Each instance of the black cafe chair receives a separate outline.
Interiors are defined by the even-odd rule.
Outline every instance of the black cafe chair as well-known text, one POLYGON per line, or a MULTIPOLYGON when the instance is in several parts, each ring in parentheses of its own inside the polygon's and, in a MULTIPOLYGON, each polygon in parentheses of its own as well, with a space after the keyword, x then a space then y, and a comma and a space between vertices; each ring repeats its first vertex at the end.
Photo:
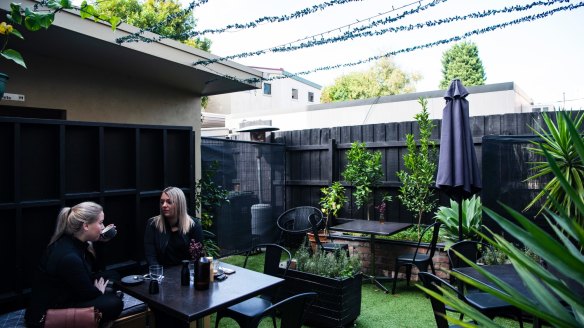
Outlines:
MULTIPOLYGON (((420 272, 419 277, 425 287, 430 290, 438 294, 438 295, 442 295, 442 292, 436 287, 438 286, 447 289, 449 289, 459 295, 459 291, 454 287, 445 281, 438 277, 433 274, 426 272, 420 272)), ((438 300, 433 297, 430 297, 432 309, 434 313, 434 317, 438 328, 445 328, 462 327, 457 325, 450 325, 445 317, 447 308, 445 304, 438 300)))
MULTIPOLYGON (((325 252, 330 253, 334 253, 343 251, 349 256, 349 249, 348 244, 342 244, 330 242, 322 243, 319 237, 319 229, 321 225, 323 225, 324 221, 322 216, 319 216, 315 213, 309 215, 308 219, 311 225, 315 241, 318 248, 325 252)), ((328 237, 330 238, 330 234, 328 237)))
POLYGON ((409 287, 410 284, 410 280, 412 273, 412 267, 415 266, 422 272, 428 272, 428 265, 432 269, 432 273, 436 275, 436 270, 434 270, 434 263, 432 260, 436 251, 436 244, 438 241, 438 233, 440 230, 441 221, 438 221, 426 227, 420 236, 416 249, 413 253, 401 255, 396 258, 394 268, 395 272, 393 276, 393 287, 390 292, 395 295, 395 289, 397 282, 397 276, 400 267, 405 266, 406 268, 406 282, 409 287), (425 234, 430 231, 432 231, 432 239, 425 254, 420 252, 420 245, 425 234))
POLYGON ((308 218, 310 215, 314 214, 323 217, 322 213, 318 208, 311 206, 301 206, 299 207, 295 207, 287 210, 278 217, 276 223, 281 232, 280 240, 279 244, 294 247, 300 245, 304 239, 307 233, 312 231, 312 226, 308 218))
POLYGON ((240 326, 246 328, 257 328, 262 320, 262 319, 268 316, 274 317, 277 311, 280 314, 281 320, 280 328, 301 328, 304 320, 304 314, 306 309, 314 300, 317 295, 314 291, 295 295, 281 301, 265 309, 262 313, 258 313, 246 326, 240 326))
POLYGON ((424 229, 419 239, 414 253, 401 255, 397 257, 395 261, 392 294, 395 294, 398 273, 401 266, 406 266, 406 279, 408 287, 410 282, 412 266, 416 266, 420 272, 427 272, 429 265, 434 275, 435 271, 432 258, 433 258, 436 248, 441 222, 437 221, 424 229), (432 231, 432 238, 427 250, 426 253, 420 253, 420 246, 423 237, 428 231, 432 231))
MULTIPOLYGON (((218 311, 216 316, 215 327, 219 327, 219 321, 224 317, 229 317, 233 319, 238 323, 240 327, 249 327, 255 318, 274 305, 273 302, 277 296, 277 289, 271 289, 260 296, 249 299, 234 305, 226 309, 218 311)), ((259 248, 265 248, 264 268, 263 273, 273 276, 282 277, 286 274, 291 262, 292 258, 291 254, 288 250, 281 246, 276 244, 260 244, 253 247, 253 249, 247 252, 243 267, 246 267, 249 255, 259 248), (286 263, 283 276, 279 273, 279 267, 283 253, 286 263)), ((276 327, 276 321, 272 311, 271 313, 272 318, 274 327, 276 327)))

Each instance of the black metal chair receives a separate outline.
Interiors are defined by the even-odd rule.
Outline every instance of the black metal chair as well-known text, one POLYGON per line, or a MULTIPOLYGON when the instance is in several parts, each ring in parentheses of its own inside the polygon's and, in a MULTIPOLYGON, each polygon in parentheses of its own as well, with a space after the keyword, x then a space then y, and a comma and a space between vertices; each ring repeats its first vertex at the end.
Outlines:
MULTIPOLYGON (((436 276, 427 272, 420 272, 419 277, 425 287, 434 292, 442 296, 442 292, 435 286, 439 286, 443 288, 450 289, 458 295, 460 295, 458 290, 447 282, 436 276)), ((446 313, 446 305, 433 297, 430 297, 436 323, 438 328, 461 327, 457 325, 449 325, 448 321, 444 316, 446 313)))
MULTIPOLYGON (((218 311, 215 323, 215 327, 217 328, 220 320, 224 317, 229 317, 233 319, 242 327, 249 327, 254 319, 268 309, 273 306, 272 302, 276 299, 277 293, 277 289, 272 289, 258 297, 252 298, 234 305, 224 310, 218 311)), ((272 276, 283 277, 279 273, 279 267, 283 253, 286 259, 285 275, 290 265, 292 257, 290 252, 282 246, 275 244, 260 244, 253 247, 253 250, 248 251, 243 266, 246 267, 249 255, 257 248, 265 248, 264 273, 272 276)), ((272 311, 273 326, 276 327, 276 321, 272 311)))
POLYGON ((441 222, 438 221, 426 227, 422 233, 418 242, 414 253, 398 256, 395 261, 392 294, 395 293, 398 273, 401 266, 406 266, 406 278, 408 287, 410 282, 412 266, 416 266, 420 272, 427 272, 429 264, 434 275, 435 271, 432 258, 433 258, 435 251, 441 222), (432 229, 432 239, 426 253, 420 253, 419 251, 423 236, 432 229))
MULTIPOLYGON (((318 214, 314 213, 309 215, 308 219, 311 225, 317 247, 326 252, 331 252, 331 253, 343 251, 349 256, 349 249, 348 244, 340 244, 331 242, 323 243, 320 241, 319 234, 319 228, 324 222, 323 217, 318 217, 318 214)), ((329 237, 330 240, 330 234, 329 237)))
POLYGON ((300 206, 287 210, 278 217, 277 222, 277 227, 281 230, 280 243, 289 246, 297 246, 301 244, 307 232, 312 231, 312 226, 308 218, 312 213, 322 217, 322 213, 318 208, 310 206, 300 206))
POLYGON ((314 291, 295 295, 281 301, 265 309, 262 313, 258 313, 246 326, 240 326, 246 328, 257 328, 264 317, 269 316, 273 318, 278 311, 281 318, 280 328, 300 328, 304 320, 304 313, 306 308, 310 305, 317 295, 314 291))

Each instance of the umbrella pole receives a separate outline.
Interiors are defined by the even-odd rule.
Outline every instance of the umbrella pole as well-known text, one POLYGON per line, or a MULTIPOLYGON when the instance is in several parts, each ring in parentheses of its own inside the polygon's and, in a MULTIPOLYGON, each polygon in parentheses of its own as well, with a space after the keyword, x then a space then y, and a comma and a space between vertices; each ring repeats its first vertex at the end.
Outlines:
POLYGON ((459 228, 458 231, 458 240, 461 241, 463 240, 463 226, 462 222, 463 218, 463 212, 462 208, 463 204, 463 199, 462 192, 459 192, 458 195, 458 220, 459 218, 458 223, 459 228))

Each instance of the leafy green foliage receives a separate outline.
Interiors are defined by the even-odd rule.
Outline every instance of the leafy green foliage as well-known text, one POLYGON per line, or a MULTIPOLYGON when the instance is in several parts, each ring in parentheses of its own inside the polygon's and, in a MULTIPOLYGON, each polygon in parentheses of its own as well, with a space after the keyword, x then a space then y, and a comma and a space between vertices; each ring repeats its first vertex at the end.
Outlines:
POLYGON ((351 145, 351 149, 347 153, 348 162, 345 169, 342 173, 344 179, 352 184, 356 188, 353 194, 355 198, 355 203, 359 209, 364 205, 368 204, 372 202, 373 189, 383 177, 383 173, 381 165, 381 152, 377 151, 368 151, 365 146, 365 143, 355 142, 351 145))
POLYGON ((118 0, 114 1, 105 1, 99 2, 97 6, 100 11, 119 17, 125 22, 136 27, 149 30, 156 34, 180 41, 190 46, 206 51, 210 50, 211 43, 210 39, 190 38, 191 32, 195 30, 196 22, 192 12, 186 12, 182 10, 180 1, 176 0, 148 0, 144 1, 134 0, 118 0))
MULTIPOLYGON (((105 15, 94 8, 85 1, 78 7, 74 6, 70 0, 49 0, 35 5, 33 8, 23 8, 20 3, 10 3, 11 10, 6 16, 8 22, 15 25, 23 25, 29 31, 34 32, 43 29, 48 29, 53 23, 55 18, 55 14, 62 10, 67 9, 78 10, 81 14, 81 18, 92 18, 96 21, 102 21, 110 24, 114 31, 120 21, 118 17, 105 15)), ((0 26, 0 35, 4 35, 4 41, 0 53, 3 58, 10 60, 27 69, 26 64, 21 54, 16 50, 7 48, 8 41, 10 36, 14 36, 24 40, 24 38, 20 32, 11 25, 1 21, 0 26)))
POLYGON ((442 60, 442 73, 443 77, 439 85, 439 89, 447 89, 452 79, 460 79, 465 86, 484 85, 486 80, 486 74, 481 60, 479 56, 478 47, 472 42, 465 41, 454 45, 448 50, 443 53, 442 60))
POLYGON ((321 188, 321 193, 324 195, 319 199, 319 204, 324 215, 328 217, 337 217, 338 212, 348 200, 345 194, 345 188, 340 182, 336 181, 330 187, 321 188))
MULTIPOLYGON (((570 288, 566 283, 565 278, 561 278, 547 270, 521 249, 496 234, 491 238, 481 234, 485 240, 507 255, 526 286, 533 296, 526 297, 496 277, 488 274, 485 270, 468 260, 464 260, 496 285, 496 289, 483 284, 454 272, 450 273, 466 283, 485 291, 534 316, 544 320, 554 327, 582 327, 584 323, 584 306, 582 299, 576 288, 570 288)), ((546 209, 544 216, 553 231, 552 235, 546 232, 532 221, 510 207, 502 205, 513 220, 507 219, 491 210, 485 209, 486 213, 510 235, 537 254, 550 266, 555 268, 575 284, 584 287, 584 256, 582 252, 584 245, 584 228, 574 220, 568 214, 559 204, 554 204, 558 214, 546 209)), ((584 203, 577 189, 563 176, 563 172, 554 155, 543 147, 542 152, 548 162, 550 169, 558 180, 561 187, 574 204, 575 214, 582 215, 584 211, 584 203)), ((580 161, 584 160, 584 143, 574 122, 566 112, 559 112, 565 121, 567 130, 574 144, 574 148, 580 161)), ((497 326, 471 309, 464 308, 454 302, 452 297, 457 298, 451 293, 446 293, 442 301, 478 321, 480 325, 497 326)), ((449 321, 455 322, 457 318, 446 317, 449 321)))
POLYGON ((340 251, 333 253, 323 252, 318 248, 312 255, 305 242, 297 251, 294 256, 297 262, 296 270, 310 273, 322 276, 341 279, 351 277, 360 271, 361 267, 360 260, 355 256, 347 257, 345 253, 340 251))
MULTIPOLYGON (((544 157, 544 151, 548 152, 554 159, 562 175, 579 195, 580 202, 584 200, 584 163, 577 153, 574 138, 581 139, 581 135, 572 136, 569 130, 569 124, 573 124, 575 129, 581 130, 584 119, 584 113, 572 115, 565 112, 565 115, 556 115, 557 124, 545 112, 542 116, 545 124, 545 129, 539 125, 531 128, 542 140, 542 142, 533 142, 534 147, 526 148, 531 152, 544 157)), ((544 187, 538 195, 526 206, 525 211, 545 199, 545 201, 540 209, 538 215, 546 208, 558 214, 560 208, 565 210, 568 216, 572 218, 584 227, 584 216, 576 210, 575 203, 562 187, 558 177, 553 177, 544 187)), ((534 174, 526 179, 526 181, 535 180, 553 173, 550 163, 546 161, 531 162, 534 174)))
POLYGON ((435 161, 436 154, 435 143, 430 139, 434 124, 429 118, 426 99, 420 98, 418 102, 422 107, 422 111, 414 116, 419 126, 419 147, 414 139, 414 134, 406 134, 406 144, 408 152, 403 157, 406 170, 399 171, 397 175, 403 185, 400 187, 398 197, 407 210, 416 213, 418 221, 418 234, 420 234, 420 226, 423 214, 433 210, 436 202, 434 190, 429 187, 434 184, 435 173, 437 168, 435 161))
MULTIPOLYGON (((479 231, 482 223, 482 204, 479 196, 474 195, 472 198, 462 200, 462 208, 463 220, 462 224, 463 234, 462 232, 463 239, 476 240, 477 238, 477 231, 479 231)), ((442 227, 444 234, 444 238, 453 241, 458 241, 459 223, 459 207, 458 202, 450 199, 450 207, 441 206, 435 214, 435 218, 443 223, 442 227)))
POLYGON ((217 185, 213 182, 220 164, 216 161, 212 161, 208 166, 203 169, 202 176, 195 184, 195 207, 200 210, 203 229, 207 229, 212 226, 214 216, 215 208, 222 205, 224 203, 229 202, 228 198, 228 191, 220 185, 217 185))
POLYGON ((354 72, 340 77, 336 79, 333 85, 325 87, 320 98, 322 103, 360 99, 414 92, 415 88, 414 84, 421 79, 420 75, 415 73, 409 74, 399 69, 391 59, 384 57, 377 62, 372 68, 367 71, 361 72, 354 72))

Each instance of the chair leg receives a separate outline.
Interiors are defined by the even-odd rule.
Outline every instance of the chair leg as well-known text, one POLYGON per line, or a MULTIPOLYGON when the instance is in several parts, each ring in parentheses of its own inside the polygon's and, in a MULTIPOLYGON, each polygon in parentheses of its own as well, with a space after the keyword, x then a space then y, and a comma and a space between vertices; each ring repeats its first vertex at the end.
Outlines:
POLYGON ((406 265, 406 274, 407 286, 410 286, 410 282, 412 267, 414 266, 410 265, 406 265))
POLYGON ((392 294, 395 294, 397 280, 399 269, 399 264, 396 258, 394 269, 393 285, 392 290, 392 294))
POLYGON ((432 273, 435 275, 436 275, 436 274, 433 262, 434 261, 430 260, 430 264, 432 273))
POLYGON ((275 314, 274 314, 270 317, 272 317, 273 324, 273 328, 277 328, 276 317, 275 319, 275 314))

